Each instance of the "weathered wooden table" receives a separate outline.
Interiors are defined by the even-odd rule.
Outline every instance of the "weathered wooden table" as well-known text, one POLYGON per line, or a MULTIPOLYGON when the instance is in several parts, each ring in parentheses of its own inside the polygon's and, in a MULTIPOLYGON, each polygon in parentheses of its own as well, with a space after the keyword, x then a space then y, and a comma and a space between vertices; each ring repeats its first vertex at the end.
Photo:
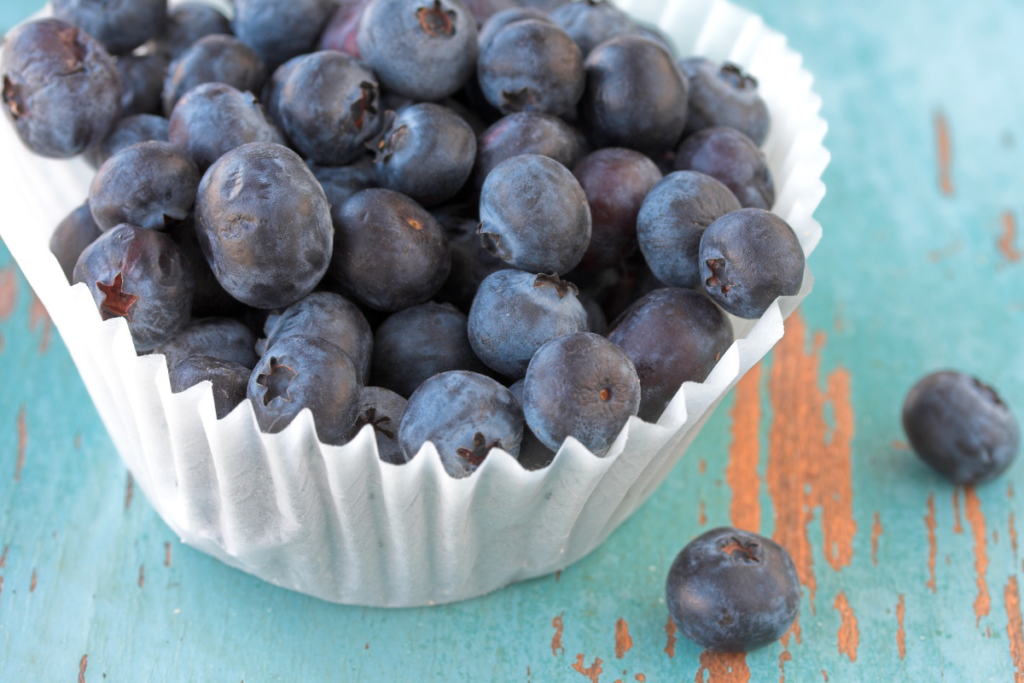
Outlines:
MULTIPOLYGON (((993 381, 1024 419, 1024 242, 1016 235, 1024 183, 1024 93, 1018 49, 1024 41, 1024 4, 1010 0, 829 3, 822 0, 748 1, 805 56, 825 103, 833 162, 825 176, 829 191, 817 214, 826 235, 811 260, 818 283, 776 350, 738 386, 655 496, 593 555, 557 575, 506 588, 482 599, 437 608, 393 611, 336 606, 272 587, 181 545, 132 486, 63 345, 7 252, 0 246, 0 678, 4 681, 462 681, 781 681, 934 680, 1024 681, 1024 648, 1015 517, 1024 514, 1024 464, 979 490, 956 490, 917 462, 904 443, 898 414, 905 391, 923 372, 952 365, 993 381), (805 589, 798 625, 784 641, 747 656, 711 656, 675 634, 663 603, 663 583, 670 561, 686 542, 705 529, 731 523, 772 536, 791 550, 805 589)), ((2 0, 0 30, 39 6, 38 0, 2 0)))

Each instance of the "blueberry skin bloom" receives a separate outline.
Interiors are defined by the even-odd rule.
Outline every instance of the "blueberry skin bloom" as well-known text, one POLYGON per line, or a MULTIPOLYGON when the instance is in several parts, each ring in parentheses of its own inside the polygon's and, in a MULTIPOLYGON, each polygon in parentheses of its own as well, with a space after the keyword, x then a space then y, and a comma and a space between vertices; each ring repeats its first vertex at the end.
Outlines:
POLYGON ((346 440, 351 442, 366 424, 372 425, 378 449, 378 456, 382 461, 397 465, 405 464, 407 460, 398 441, 398 432, 401 418, 408 400, 384 388, 369 386, 363 388, 360 393, 360 403, 357 418, 346 440))
POLYGON ((312 51, 335 6, 331 0, 290 0, 284 3, 277 0, 233 0, 235 15, 232 25, 235 35, 257 52, 270 72, 293 57, 312 51))
POLYGON ((0 75, 4 113, 15 127, 23 144, 38 155, 54 158, 72 157, 101 142, 113 128, 119 118, 122 87, 117 67, 102 45, 86 33, 67 23, 54 19, 44 19, 22 25, 8 33, 0 59, 0 75))
POLYGON ((788 224, 775 214, 759 209, 743 209, 725 215, 710 225, 701 238, 699 256, 700 273, 705 289, 712 299, 728 312, 746 319, 760 318, 777 297, 795 295, 800 291, 805 267, 805 257, 796 235, 788 224))
POLYGON ((582 259, 591 238, 591 214, 584 190, 570 171, 556 161, 544 156, 529 154, 513 157, 501 163, 488 175, 481 192, 479 233, 483 245, 490 253, 515 267, 525 271, 563 274, 573 269, 582 259))
POLYGON ((700 286, 699 248, 703 232, 718 218, 741 208, 738 200, 728 188, 712 177, 694 171, 679 171, 670 174, 654 187, 643 201, 636 223, 636 227, 640 248, 648 265, 659 280, 670 286, 691 288, 700 286))
POLYGON ((168 370, 172 393, 179 393, 203 381, 211 381, 212 391, 217 419, 221 419, 226 416, 247 397, 247 388, 252 370, 238 363, 218 359, 214 357, 199 355, 186 358, 168 370))
POLYGON ((737 130, 730 128, 709 128, 687 138, 678 149, 675 164, 676 170, 693 170, 712 176, 727 186, 736 196, 744 208, 770 209, 775 201, 774 182, 765 157, 751 139, 737 130))
POLYGON ((160 141, 167 142, 169 138, 169 121, 161 116, 146 114, 139 114, 122 118, 108 136, 103 141, 86 151, 84 155, 85 160, 95 168, 100 166, 112 156, 121 150, 141 142, 154 141, 160 141))
POLYGON ((801 591, 795 566, 787 551, 770 539, 731 527, 723 527, 708 531, 690 542, 673 561, 666 582, 666 596, 669 613, 679 630, 698 645, 713 651, 748 652, 771 643, 784 635, 798 615, 801 591))
POLYGON ((586 60, 586 89, 580 109, 584 130, 595 148, 614 146, 630 148, 655 157, 675 147, 681 138, 686 120, 689 85, 687 79, 666 49, 652 40, 639 36, 622 36, 603 43, 592 51, 586 60))
POLYGON ((141 352, 149 351, 168 341, 188 322, 195 284, 191 267, 177 246, 163 233, 128 225, 122 225, 106 232, 82 252, 74 270, 74 283, 84 282, 88 286, 103 319, 122 317, 126 319, 136 349, 141 352))
POLYGON ((459 116, 445 107, 430 103, 422 103, 405 108, 396 116, 390 115, 378 147, 375 163, 380 181, 384 187, 406 195, 425 206, 432 206, 450 199, 462 188, 472 171, 477 151, 476 138, 471 127, 459 116))
POLYGON ((641 398, 641 385, 632 363, 626 354, 615 344, 596 334, 582 332, 556 338, 541 347, 530 362, 526 375, 523 396, 524 413, 530 429, 548 448, 557 451, 567 437, 571 436, 599 457, 607 451, 630 417, 637 414, 641 398))
POLYGON ((311 292, 321 280, 329 265, 334 237, 329 205, 319 184, 302 159, 288 148, 272 143, 248 143, 227 153, 211 166, 201 181, 196 202, 196 231, 202 251, 221 286, 236 299, 250 306, 268 309, 288 306, 311 292))
POLYGON ((583 93, 585 85, 582 54, 574 41, 559 27, 547 21, 524 20, 512 23, 499 30, 486 45, 482 45, 477 64, 477 73, 480 87, 487 101, 506 115, 521 111, 534 111, 559 116, 572 114, 583 93))
POLYGON ((495 380, 473 372, 453 371, 436 375, 425 382, 410 397, 402 417, 399 429, 399 442, 407 460, 411 460, 428 440, 433 443, 448 474, 455 478, 470 476, 483 462, 492 448, 500 448, 514 457, 518 456, 524 428, 522 408, 510 391, 495 380))
POLYGON ((938 472, 957 485, 976 485, 992 480, 1006 470, 1018 453, 1020 436, 1018 424, 1009 408, 992 388, 963 372, 944 371, 927 375, 913 387, 905 399, 902 416, 903 426, 912 447, 919 457, 938 472))
POLYGON ((601 43, 616 37, 637 33, 638 29, 623 12, 604 0, 583 0, 565 4, 553 10, 550 15, 551 20, 561 26, 579 46, 584 58, 601 43))
POLYGON ((575 285, 561 280, 555 275, 537 275, 515 270, 500 270, 487 277, 481 284, 470 310, 468 332, 471 346, 478 357, 488 366, 507 377, 519 379, 525 376, 531 359, 540 347, 554 338, 588 330, 588 317, 583 305, 579 302, 575 285))
POLYGON ((56 258, 69 282, 73 281, 73 270, 82 252, 100 236, 102 232, 93 219, 87 200, 85 203, 73 211, 60 222, 51 237, 49 245, 50 250, 56 258))
POLYGON ((311 409, 319 441, 331 445, 343 445, 359 413, 361 386, 358 370, 350 357, 335 345, 318 338, 298 336, 283 339, 269 348, 252 372, 248 385, 247 395, 252 402, 257 421, 262 431, 272 434, 282 432, 305 407, 311 409))
POLYGON ((763 145, 769 129, 770 119, 766 105, 759 95, 757 80, 732 63, 719 64, 702 58, 691 58, 680 61, 680 66, 689 79, 690 85, 689 105, 685 135, 689 136, 707 128, 728 127, 738 130, 746 135, 758 146, 763 145))
POLYGON ((336 231, 335 246, 329 275, 358 302, 375 310, 393 312, 427 301, 441 288, 449 273, 451 262, 445 233, 434 217, 408 197, 387 189, 368 189, 353 195, 344 205, 336 231))
POLYGON ((641 384, 641 401, 637 417, 649 422, 656 422, 684 382, 703 382, 734 341, 732 328, 727 318, 705 294, 690 289, 664 288, 648 293, 633 304, 617 321, 608 338, 622 349, 634 364, 641 384))
POLYGON ((495 13, 484 22, 478 34, 478 44, 481 50, 487 46, 498 32, 509 24, 520 21, 533 19, 548 23, 554 23, 545 12, 530 7, 512 7, 495 13))
POLYGON ((55 17, 78 27, 102 43, 111 54, 121 54, 129 52, 163 31, 167 16, 167 0, 53 0, 52 4, 55 17))
POLYGON ((244 43, 232 36, 222 35, 212 35, 201 39, 186 50, 170 65, 163 87, 163 112, 169 117, 178 101, 190 90, 205 83, 223 83, 244 92, 259 93, 266 80, 265 66, 257 53, 244 43))
POLYGON ((202 2, 183 2, 169 11, 164 31, 157 40, 157 49, 175 59, 195 42, 209 35, 231 34, 230 22, 220 11, 202 2))
POLYGON ((167 142, 149 141, 138 143, 120 151, 105 162, 96 173, 90 186, 89 201, 94 218, 101 229, 106 230, 123 223, 129 223, 144 228, 158 230, 163 229, 169 220, 180 221, 186 219, 194 204, 200 180, 199 171, 192 159, 179 148, 167 142))
POLYGON ((251 369, 257 364, 258 358, 254 350, 255 339, 250 329, 240 321, 228 318, 211 317, 194 320, 188 323, 166 343, 156 348, 155 353, 163 354, 169 369, 193 356, 203 356, 239 364, 251 369))
POLYGON ((364 11, 357 34, 357 45, 362 59, 371 66, 385 88, 401 96, 416 100, 436 101, 452 95, 460 89, 472 75, 477 58, 477 22, 462 0, 373 0, 364 11))
POLYGON ((524 154, 537 154, 551 158, 568 168, 573 168, 581 150, 574 130, 558 117, 534 112, 519 112, 505 116, 484 131, 479 140, 475 172, 476 186, 481 187, 492 170, 507 159, 524 154))

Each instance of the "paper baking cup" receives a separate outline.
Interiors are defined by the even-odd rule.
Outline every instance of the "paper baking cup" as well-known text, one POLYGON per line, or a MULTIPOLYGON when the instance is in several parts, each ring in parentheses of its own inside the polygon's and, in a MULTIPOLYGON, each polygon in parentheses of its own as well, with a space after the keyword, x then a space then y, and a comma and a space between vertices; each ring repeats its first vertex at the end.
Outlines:
MULTIPOLYGON (((799 295, 778 299, 759 321, 732 320, 737 339, 704 383, 685 383, 656 425, 631 418, 605 458, 596 457, 573 439, 566 440, 550 468, 529 472, 504 452, 493 451, 476 473, 462 480, 447 475, 433 446, 428 443, 408 465, 396 466, 380 462, 369 426, 345 447, 319 444, 308 409, 279 435, 261 434, 248 401, 218 422, 208 382, 172 395, 163 355, 137 356, 124 319, 102 320, 85 285, 69 286, 47 243, 57 223, 85 199, 93 172, 82 160, 56 161, 36 157, 22 146, 8 120, 0 121, 0 234, 54 321, 121 456, 150 503, 183 542, 276 585, 335 602, 373 606, 419 606, 472 598, 512 583, 560 570, 591 552, 649 497, 682 455, 725 394, 783 335, 783 320, 811 290, 813 279, 808 269, 799 295)), ((792 226, 808 256, 820 239, 821 227, 811 216, 826 191, 820 177, 830 158, 822 143, 826 128, 810 76, 782 35, 766 27, 761 18, 723 0, 622 0, 622 8, 641 21, 656 25, 673 41, 680 55, 696 54, 740 64, 757 77, 773 121, 764 149, 778 188, 774 210, 792 226)))

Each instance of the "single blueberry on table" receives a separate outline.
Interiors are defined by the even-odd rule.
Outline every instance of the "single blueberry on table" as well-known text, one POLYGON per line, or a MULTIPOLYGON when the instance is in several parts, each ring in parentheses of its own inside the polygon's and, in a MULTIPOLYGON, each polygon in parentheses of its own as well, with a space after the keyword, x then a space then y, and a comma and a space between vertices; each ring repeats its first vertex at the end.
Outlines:
POLYGON ((178 101, 190 90, 205 83, 223 83, 244 92, 260 93, 266 79, 265 67, 258 54, 243 42, 231 36, 217 34, 204 37, 191 46, 171 63, 164 83, 162 97, 164 114, 169 117, 178 101))
POLYGON ((638 33, 638 28, 623 12, 605 0, 584 0, 561 5, 550 13, 551 20, 562 27, 580 48, 584 59, 598 45, 616 37, 638 33))
POLYGON ((796 295, 801 289, 805 267, 805 257, 799 242, 791 227, 775 214, 759 209, 743 209, 725 215, 711 224, 701 238, 699 255, 700 275, 705 289, 714 301, 731 314, 748 319, 759 318, 778 297, 796 295))
POLYGON ((69 282, 72 282, 74 267, 83 250, 97 239, 102 233, 92 216, 88 201, 73 211, 60 222, 51 237, 49 245, 50 250, 56 258, 69 282))
POLYGON ((141 55, 123 55, 115 60, 122 82, 121 116, 125 117, 138 114, 162 114, 162 88, 169 65, 169 59, 162 53, 155 52, 141 55))
POLYGON ((801 590, 795 566, 787 551, 773 541, 757 534, 729 527, 710 530, 690 542, 673 561, 666 582, 666 598, 670 616, 681 632, 700 646, 712 651, 748 652, 776 641, 786 633, 798 615, 801 590))
POLYGON ((360 58, 357 42, 358 27, 366 7, 370 4, 370 0, 345 0, 339 4, 329 20, 322 33, 317 44, 317 50, 330 50, 342 52, 356 59, 360 58))
POLYGON ((367 386, 361 390, 359 410, 355 423, 349 433, 347 441, 354 439, 364 426, 371 425, 374 433, 378 449, 378 456, 382 461, 397 465, 405 464, 407 460, 398 441, 398 432, 401 418, 407 403, 406 399, 391 391, 380 387, 367 386))
POLYGON ((476 187, 481 187, 492 170, 507 159, 524 154, 536 154, 551 158, 568 168, 573 168, 581 151, 575 133, 571 127, 558 117, 534 112, 519 112, 504 117, 489 127, 479 138, 475 172, 476 187))
POLYGON ((269 73, 292 58, 312 51, 335 6, 333 0, 290 0, 284 3, 277 0, 233 0, 235 14, 232 25, 235 35, 259 54, 269 73))
POLYGON ((4 113, 15 127, 23 144, 36 154, 54 158, 72 157, 101 142, 110 132, 120 117, 121 81, 116 65, 101 44, 82 30, 57 19, 44 19, 27 23, 14 29, 7 35, 0 58, 0 76, 4 113))
POLYGON ((668 175, 654 187, 643 201, 636 223, 636 230, 640 248, 648 265, 659 280, 670 286, 694 288, 701 285, 699 254, 701 238, 705 230, 717 219, 742 207, 734 194, 724 185, 712 177, 693 171, 678 171, 668 175))
POLYGON ((530 361, 525 380, 523 396, 524 412, 528 426, 548 448, 557 451, 567 437, 571 436, 599 457, 606 452, 631 417, 636 415, 641 400, 641 385, 632 363, 626 354, 615 344, 596 334, 584 332, 559 337, 543 345, 530 361))
POLYGON ((975 485, 990 481, 1004 472, 1014 460, 1019 449, 1020 433, 1016 418, 994 389, 961 372, 944 371, 931 374, 920 380, 907 395, 902 412, 903 426, 912 447, 921 459, 956 485, 975 485))
POLYGON ((102 43, 111 54, 122 54, 130 52, 163 31, 167 20, 167 0, 132 0, 128 2, 121 0, 53 0, 52 6, 55 17, 78 27, 102 43))
POLYGON ((478 44, 481 50, 485 48, 499 31, 508 25, 515 22, 532 19, 550 23, 554 23, 545 12, 537 9, 525 7, 512 7, 495 13, 483 23, 478 35, 478 44))
POLYGON ((172 224, 164 231, 180 249, 192 268, 195 276, 196 285, 191 314, 193 318, 220 317, 242 318, 247 314, 248 308, 229 294, 220 284, 206 260, 199 243, 193 212, 186 220, 172 224))
POLYGON ((523 412, 518 402, 509 390, 491 378, 469 371, 452 371, 433 376, 421 385, 410 398, 401 419, 399 441, 407 460, 411 460, 428 440, 433 443, 448 474, 456 478, 468 477, 482 464, 493 448, 502 449, 514 457, 518 455, 523 434, 523 412))
POLYGON ((675 162, 675 170, 692 170, 712 176, 727 186, 735 194, 743 208, 771 209, 775 199, 774 182, 764 154, 750 138, 733 128, 708 128, 686 138, 677 151, 675 162))
MULTIPOLYGON (((523 435, 518 461, 526 470, 531 471, 548 467, 554 460, 556 453, 541 442, 528 426, 524 425, 523 435)), ((508 388, 522 407, 525 379, 520 379, 508 388)))
POLYGON ((201 181, 196 202, 196 230, 203 253, 221 285, 235 298, 250 306, 269 309, 287 306, 312 292, 329 267, 334 236, 329 205, 316 178, 300 157, 288 148, 274 143, 248 143, 227 153, 211 166, 201 181))
POLYGON ((74 269, 74 283, 86 283, 104 320, 116 317, 125 317, 136 349, 141 352, 149 351, 169 340, 188 322, 194 289, 194 277, 188 262, 169 237, 158 232, 129 225, 121 225, 107 231, 83 251, 74 269))
POLYGON ((689 136, 707 128, 728 127, 738 130, 746 135, 758 146, 763 145, 769 129, 770 121, 768 109, 758 93, 758 81, 733 63, 719 64, 703 58, 692 58, 680 61, 680 66, 691 82, 686 129, 684 135, 689 136))
POLYGON ((242 322, 228 318, 211 317, 191 320, 167 342, 157 347, 154 352, 165 356, 168 369, 172 368, 186 359, 193 356, 211 357, 217 360, 239 364, 251 370, 258 362, 258 357, 254 349, 256 341, 250 329, 242 322))
POLYGON ((165 28, 161 35, 155 39, 155 49, 168 55, 173 61, 195 42, 209 35, 231 34, 230 22, 220 11, 203 2, 185 2, 177 5, 169 11, 165 28))
POLYGON ((86 151, 84 155, 85 160, 95 168, 99 167, 112 156, 121 150, 141 142, 154 141, 168 142, 169 138, 169 121, 161 116, 146 114, 139 114, 122 118, 111 132, 103 141, 86 151))
POLYGON ((559 163, 545 156, 527 154, 513 157, 501 163, 488 175, 481 192, 479 233, 484 247, 494 255, 524 271, 565 274, 579 263, 587 249, 591 236, 591 214, 585 192, 571 172, 559 163))
POLYGON ((210 381, 212 385, 212 392, 217 420, 226 416, 247 397, 247 387, 250 379, 251 369, 238 363, 223 360, 210 356, 198 355, 187 357, 169 369, 169 376, 172 393, 179 393, 203 381, 210 381))

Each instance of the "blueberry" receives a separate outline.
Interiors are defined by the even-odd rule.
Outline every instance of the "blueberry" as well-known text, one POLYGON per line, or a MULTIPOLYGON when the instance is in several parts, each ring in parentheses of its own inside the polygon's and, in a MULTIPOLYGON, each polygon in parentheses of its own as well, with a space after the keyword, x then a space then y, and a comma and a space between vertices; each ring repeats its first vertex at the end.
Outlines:
POLYGON ((96 240, 102 233, 92 216, 87 200, 83 205, 74 210, 59 223, 50 239, 49 248, 56 258, 69 282, 73 281, 73 274, 74 268, 82 251, 96 240))
POLYGON ((181 55, 185 50, 199 40, 209 35, 231 34, 230 22, 220 11, 209 5, 202 2, 185 2, 177 5, 169 11, 165 28, 162 34, 156 39, 157 49, 174 59, 181 55))
POLYGON ((391 315, 376 331, 374 337, 372 378, 374 383, 407 398, 425 381, 436 374, 457 370, 466 370, 484 374, 488 370, 474 354, 467 335, 467 317, 450 305, 428 302, 391 315))
POLYGON ((578 46, 561 28, 548 21, 524 20, 509 24, 499 30, 480 50, 477 66, 479 85, 488 102, 504 114, 522 111, 533 111, 560 116, 572 113, 583 94, 585 83, 582 56, 578 46))
POLYGON ((747 652, 769 644, 784 635, 798 616, 801 590, 795 566, 786 550, 771 540, 757 534, 729 527, 710 530, 690 542, 674 560, 666 580, 666 597, 670 616, 682 633, 702 647, 714 651, 747 652))
POLYGON ((357 44, 362 59, 370 65, 384 87, 400 95, 417 100, 437 101, 457 92, 472 76, 477 57, 477 22, 462 0, 373 0, 363 13, 357 36, 357 44))
POLYGON ((369 4, 371 0, 346 0, 339 4, 322 32, 317 45, 317 50, 332 50, 342 52, 356 59, 360 58, 357 42, 358 27, 364 11, 369 4))
POLYGON ((334 235, 327 200, 316 178, 298 155, 285 147, 272 143, 248 143, 227 153, 211 166, 200 183, 196 204, 196 228, 201 248, 219 282, 236 299, 256 308, 276 308, 290 305, 310 293, 323 277, 329 264, 334 235))
POLYGON ((340 220, 335 226, 337 236, 329 275, 359 303, 375 310, 390 312, 397 311, 429 300, 447 279, 451 263, 445 234, 438 222, 424 209, 408 197, 387 189, 368 189, 353 195, 342 208, 340 220))
POLYGON ((523 415, 521 407, 509 390, 491 378, 468 371, 452 371, 433 376, 421 385, 411 396, 404 411, 399 429, 399 442, 407 460, 411 460, 428 440, 432 442, 438 451, 444 468, 453 478, 468 477, 480 466, 493 448, 500 448, 514 457, 518 455, 523 433, 523 415))
POLYGON ((249 328, 242 322, 228 318, 210 317, 192 320, 188 323, 167 342, 157 347, 153 352, 165 355, 167 367, 171 369, 189 357, 198 356, 211 357, 217 360, 239 364, 251 370, 258 363, 258 357, 254 349, 256 340, 249 328))
MULTIPOLYGON (((523 434, 518 460, 525 469, 531 471, 545 468, 551 464, 557 453, 542 443, 527 425, 524 425, 523 434)), ((525 383, 525 379, 520 379, 508 388, 522 407, 523 403, 523 394, 525 383)))
POLYGON ((469 124, 449 109, 433 103, 423 103, 408 107, 396 115, 389 114, 377 149, 375 164, 381 184, 387 188, 404 194, 425 206, 432 206, 450 199, 462 188, 472 171, 477 151, 476 138, 469 124))
POLYGON ((313 292, 281 312, 269 315, 264 325, 265 338, 258 340, 256 347, 257 354, 263 355, 280 340, 292 336, 315 337, 332 343, 350 356, 359 371, 360 380, 364 383, 368 381, 373 357, 374 337, 366 318, 354 304, 338 294, 327 292, 313 292))
POLYGON ((318 39, 335 6, 331 0, 290 0, 284 3, 277 0, 233 0, 235 15, 232 25, 235 35, 257 52, 270 72, 290 59, 313 50, 318 39))
POLYGON ((768 110, 758 91, 758 81, 733 63, 719 64, 703 58, 690 58, 680 62, 680 66, 687 75, 691 85, 685 134, 688 136, 708 128, 723 127, 734 128, 745 134, 758 146, 763 144, 767 135, 770 123, 768 110))
POLYGON ((637 33, 637 28, 623 12, 605 0, 583 0, 564 4, 550 12, 550 19, 561 26, 578 45, 585 59, 590 52, 600 44, 613 38, 637 33))
POLYGON ((678 149, 675 162, 675 170, 693 170, 712 176, 727 186, 736 196, 742 206, 748 208, 770 209, 775 201, 774 183, 765 157, 752 140, 742 133, 732 128, 708 128, 688 137, 678 149))
POLYGON ((170 142, 182 149, 193 159, 201 172, 205 172, 213 163, 227 152, 244 144, 255 142, 285 143, 283 136, 268 118, 263 108, 251 93, 244 93, 228 85, 220 83, 206 83, 189 90, 176 104, 170 116, 168 133, 170 142))
POLYGON ((119 151, 138 143, 149 141, 160 141, 167 142, 169 138, 169 124, 168 120, 160 116, 145 114, 123 117, 111 132, 102 142, 86 151, 84 156, 87 162, 97 168, 119 151))
POLYGON ((355 160, 366 151, 364 145, 378 134, 383 123, 383 113, 378 103, 379 89, 373 74, 354 59, 340 52, 324 51, 307 55, 286 65, 287 71, 273 96, 277 98, 270 113, 279 117, 278 122, 297 150, 317 163, 329 165, 345 165, 355 160))
POLYGON ((360 402, 358 414, 354 425, 350 431, 347 440, 352 440, 365 425, 372 425, 378 449, 379 459, 398 466, 407 462, 398 440, 398 432, 401 418, 407 403, 406 399, 391 391, 378 387, 364 387, 360 393, 360 402))
POLYGON ((606 316, 595 298, 581 291, 577 296, 587 315, 587 331, 606 337, 609 328, 606 316))
POLYGON ((571 1, 572 0, 519 0, 519 4, 523 7, 537 9, 543 12, 549 13, 555 9, 571 1))
POLYGON ((641 397, 641 388, 637 373, 627 355, 615 344, 596 334, 584 332, 559 337, 548 342, 539 349, 530 362, 524 385, 524 411, 529 427, 546 446, 557 451, 567 437, 572 436, 592 452, 600 456, 608 450, 631 416, 636 416, 641 397))
POLYGON ((675 147, 680 139, 685 125, 689 87, 687 79, 666 49, 649 39, 634 35, 618 37, 603 43, 592 51, 586 60, 586 91, 580 108, 584 129, 595 148, 624 147, 655 156, 675 147))
POLYGON ((266 79, 264 64, 259 55, 243 42, 231 36, 223 35, 211 35, 198 40, 171 63, 163 87, 162 101, 165 115, 169 117, 177 102, 190 90, 205 83, 223 83, 244 92, 259 93, 266 79))
POLYGON ((525 7, 513 7, 495 13, 484 22, 478 35, 478 44, 481 50, 485 48, 499 31, 511 23, 531 19, 549 23, 554 23, 545 12, 537 9, 525 7))
POLYGON ((492 254, 518 268, 526 271, 564 274, 571 270, 579 263, 587 249, 591 235, 591 214, 584 191, 570 171, 556 161, 540 155, 527 154, 513 157, 499 164, 488 176, 483 186, 480 201, 480 222, 479 232, 483 244, 492 254))
POLYGON ((246 314, 247 307, 229 294, 220 284, 206 260, 199 243, 193 213, 185 220, 168 226, 165 232, 179 248, 192 267, 196 284, 191 314, 193 318, 218 317, 240 317, 246 314))
POLYGON ((102 43, 111 54, 122 54, 130 52, 164 30, 167 17, 167 0, 134 0, 127 2, 120 0, 53 0, 52 6, 55 17, 78 27, 102 43))
POLYGON ((8 33, 0 59, 3 108, 25 146, 39 155, 56 158, 72 157, 101 142, 119 120, 122 88, 116 65, 100 43, 78 28, 57 19, 43 19, 22 25, 8 33))
POLYGON ((588 330, 587 313, 578 299, 575 285, 559 279, 557 275, 537 275, 515 270, 501 270, 487 277, 480 286, 470 311, 468 326, 469 339, 474 352, 488 366, 507 377, 518 379, 524 377, 532 357, 546 342, 561 336, 588 330))
POLYGON ((518 9, 518 0, 465 0, 465 4, 475 19, 478 25, 482 25, 497 13, 510 10, 518 9))
POLYGON ((923 461, 957 485, 975 485, 990 481, 1004 472, 1017 456, 1020 437, 1018 423, 1009 408, 992 388, 962 372, 944 371, 931 374, 920 380, 907 395, 902 412, 903 427, 914 450, 923 461))
POLYGON ((379 187, 379 180, 375 166, 370 158, 364 158, 352 164, 345 166, 323 166, 310 163, 310 167, 315 176, 320 183, 331 206, 332 219, 336 225, 340 220, 342 208, 349 198, 362 190, 379 187))
POLYGON ((149 351, 172 338, 188 321, 194 288, 194 278, 190 267, 181 252, 167 236, 155 231, 122 224, 107 231, 83 251, 74 269, 74 283, 84 282, 88 287, 104 320, 116 317, 125 317, 136 349, 141 352, 149 351))
POLYGON ((700 286, 699 248, 703 232, 718 218, 741 208, 735 196, 725 185, 710 176, 691 171, 678 171, 670 174, 654 187, 644 200, 636 221, 636 228, 640 247, 649 266, 659 280, 670 286, 691 288, 700 286))
POLYGON ((641 399, 638 417, 649 422, 656 422, 684 382, 703 382, 734 341, 732 328, 727 318, 705 294, 690 289, 667 288, 656 290, 640 298, 616 322, 607 339, 621 347, 635 367, 641 384, 641 399))
POLYGON ((622 148, 607 148, 591 153, 573 171, 586 195, 592 217, 592 229, 590 243, 578 267, 589 272, 596 272, 613 266, 637 250, 637 217, 646 196, 662 179, 662 174, 649 158, 635 151, 622 148))
POLYGON ((195 201, 200 175, 195 163, 179 148, 167 142, 150 141, 136 144, 120 151, 105 162, 94 176, 89 193, 89 202, 94 218, 101 229, 107 230, 125 222, 149 229, 163 229, 169 221, 181 221, 187 217, 195 201))
POLYGON ((532 112, 519 112, 504 117, 488 128, 479 139, 475 173, 476 187, 481 187, 492 170, 507 159, 524 154, 537 154, 551 158, 568 168, 572 168, 576 163, 579 153, 579 146, 574 130, 558 117, 532 112))
POLYGON ((796 235, 786 222, 774 214, 760 209, 743 209, 726 215, 712 223, 701 238, 699 255, 700 275, 706 290, 714 301, 728 312, 743 318, 759 318, 779 296, 794 296, 800 291, 805 267, 805 257, 796 235))
POLYGON ((669 54, 675 57, 676 51, 668 38, 657 26, 651 25, 647 25, 641 22, 636 22, 635 27, 636 35, 650 39, 662 46, 669 54))
POLYGON ((169 376, 172 392, 179 393, 203 381, 210 381, 212 385, 212 392, 217 419, 221 419, 226 416, 247 397, 247 387, 250 379, 251 369, 237 363, 222 360, 209 356, 191 356, 184 359, 169 370, 169 376))
POLYGON ((169 64, 167 57, 159 52, 139 55, 130 54, 117 58, 116 63, 122 82, 121 116, 125 117, 138 114, 158 114, 162 112, 162 88, 169 64))
POLYGON ((273 434, 282 431, 303 410, 308 408, 312 413, 319 441, 331 445, 343 445, 359 414, 361 386, 358 370, 350 357, 336 346, 324 340, 313 337, 294 336, 282 339, 268 349, 252 372, 248 385, 248 397, 252 402, 257 421, 262 431, 273 434))
POLYGON ((442 288, 435 294, 434 299, 439 302, 449 302, 465 313, 469 311, 480 285, 487 276, 496 271, 511 268, 508 264, 492 255, 483 247, 477 234, 478 221, 474 219, 463 219, 460 231, 447 231, 451 258, 451 268, 448 278, 442 288))
MULTIPOLYGON (((608 321, 615 321, 633 303, 652 291, 666 286, 653 275, 641 254, 637 253, 615 266, 595 276, 593 284, 588 284, 588 291, 598 302, 608 321)), ((578 281, 583 281, 580 276, 586 274, 578 270, 570 275, 578 281)))

